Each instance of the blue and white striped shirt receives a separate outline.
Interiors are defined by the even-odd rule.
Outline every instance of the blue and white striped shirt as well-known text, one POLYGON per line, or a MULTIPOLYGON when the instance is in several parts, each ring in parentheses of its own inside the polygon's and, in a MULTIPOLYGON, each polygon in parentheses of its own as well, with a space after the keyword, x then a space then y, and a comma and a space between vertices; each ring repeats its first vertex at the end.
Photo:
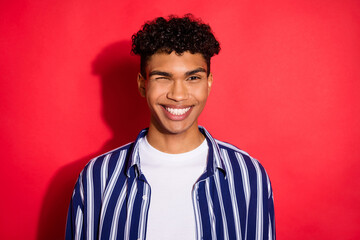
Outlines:
MULTIPOLYGON (((192 197, 196 226, 196 239, 219 239, 232 240, 236 239, 253 240, 275 239, 275 228, 273 195, 270 181, 266 172, 259 162, 232 145, 215 139, 202 127, 198 127, 205 136, 209 147, 208 158, 206 169, 193 186, 192 197)), ((141 131, 135 142, 123 146, 100 156, 90 161, 81 173, 74 189, 68 213, 66 231, 66 239, 128 239, 132 240, 141 239, 146 239, 147 215, 151 198, 151 188, 141 171, 139 152, 139 139, 145 137, 147 129, 141 131)))

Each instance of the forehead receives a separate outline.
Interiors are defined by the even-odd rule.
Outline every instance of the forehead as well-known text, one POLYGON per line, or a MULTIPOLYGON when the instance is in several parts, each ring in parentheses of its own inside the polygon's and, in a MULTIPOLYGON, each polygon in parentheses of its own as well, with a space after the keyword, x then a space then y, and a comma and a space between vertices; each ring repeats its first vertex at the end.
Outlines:
POLYGON ((189 52, 185 52, 179 55, 173 52, 169 54, 165 53, 156 53, 151 56, 148 60, 146 66, 146 72, 148 73, 151 71, 158 70, 172 72, 174 73, 179 72, 186 72, 200 67, 205 69, 207 72, 207 66, 206 61, 202 54, 198 53, 193 54, 189 52))

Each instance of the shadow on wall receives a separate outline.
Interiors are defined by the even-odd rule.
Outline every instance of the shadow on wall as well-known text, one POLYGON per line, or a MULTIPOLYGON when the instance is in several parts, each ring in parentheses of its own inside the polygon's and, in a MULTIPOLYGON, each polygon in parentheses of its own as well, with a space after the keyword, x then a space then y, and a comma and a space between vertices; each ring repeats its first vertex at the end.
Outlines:
POLYGON ((139 68, 138 58, 130 55, 131 41, 121 41, 108 46, 101 51, 94 61, 92 67, 93 74, 99 76, 102 84, 103 117, 113 134, 113 138, 106 142, 101 149, 87 156, 73 162, 60 168, 54 176, 48 188, 42 204, 41 212, 38 225, 37 239, 41 240, 56 239, 64 239, 67 210, 75 183, 80 172, 88 161, 94 157, 134 140, 141 129, 147 126, 149 121, 149 112, 145 100, 138 94, 136 79, 139 68))

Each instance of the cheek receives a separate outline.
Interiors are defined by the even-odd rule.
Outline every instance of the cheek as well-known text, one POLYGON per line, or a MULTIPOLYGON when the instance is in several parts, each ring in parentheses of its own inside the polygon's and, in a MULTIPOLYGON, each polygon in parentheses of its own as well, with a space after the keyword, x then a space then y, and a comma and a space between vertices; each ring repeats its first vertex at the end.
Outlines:
POLYGON ((158 87, 149 84, 149 85, 146 92, 146 97, 149 104, 153 104, 154 103, 158 100, 161 99, 162 96, 164 96, 165 92, 163 88, 158 87))
POLYGON ((193 89, 193 96, 199 101, 206 101, 206 100, 208 96, 209 90, 207 85, 204 85, 195 89, 193 89))

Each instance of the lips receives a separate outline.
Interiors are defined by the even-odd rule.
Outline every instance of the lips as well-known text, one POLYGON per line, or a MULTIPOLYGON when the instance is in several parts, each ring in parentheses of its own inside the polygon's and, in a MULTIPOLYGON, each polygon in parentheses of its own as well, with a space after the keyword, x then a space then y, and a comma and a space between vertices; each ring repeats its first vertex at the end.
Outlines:
POLYGON ((189 115, 191 111, 193 106, 186 106, 182 107, 176 106, 177 107, 171 106, 162 106, 164 110, 165 114, 168 118, 172 120, 179 121, 184 119, 189 115))
POLYGON ((175 108, 165 107, 165 110, 169 112, 174 115, 178 115, 176 116, 182 115, 189 111, 191 108, 192 107, 182 108, 175 108))

